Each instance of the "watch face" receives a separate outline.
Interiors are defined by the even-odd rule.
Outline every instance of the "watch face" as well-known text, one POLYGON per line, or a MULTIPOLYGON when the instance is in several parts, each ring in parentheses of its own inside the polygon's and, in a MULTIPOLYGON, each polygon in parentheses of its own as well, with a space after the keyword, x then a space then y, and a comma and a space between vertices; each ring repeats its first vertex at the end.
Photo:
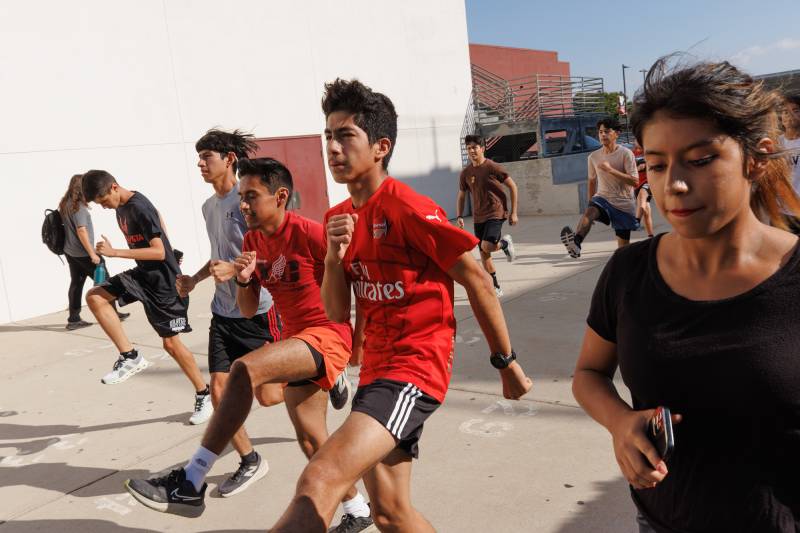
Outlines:
POLYGON ((502 369, 507 367, 509 363, 507 359, 503 355, 495 353, 491 356, 490 361, 493 367, 498 369, 502 369))

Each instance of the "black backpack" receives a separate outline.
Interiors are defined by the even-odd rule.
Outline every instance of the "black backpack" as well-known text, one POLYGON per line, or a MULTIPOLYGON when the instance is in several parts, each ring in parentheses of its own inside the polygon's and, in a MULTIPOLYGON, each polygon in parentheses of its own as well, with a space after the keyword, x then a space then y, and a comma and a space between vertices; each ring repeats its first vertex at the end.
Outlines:
POLYGON ((59 255, 64 255, 65 233, 65 227, 60 212, 57 210, 46 209, 44 221, 42 225, 42 241, 52 253, 59 255))

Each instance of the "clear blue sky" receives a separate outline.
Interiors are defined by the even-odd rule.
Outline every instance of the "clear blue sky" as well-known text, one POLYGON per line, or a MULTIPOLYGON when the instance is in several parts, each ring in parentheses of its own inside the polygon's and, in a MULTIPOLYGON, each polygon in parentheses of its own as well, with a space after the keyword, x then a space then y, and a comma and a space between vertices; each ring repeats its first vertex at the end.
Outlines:
POLYGON ((622 91, 621 63, 633 67, 626 71, 628 97, 642 84, 642 75, 638 70, 647 68, 660 56, 678 51, 687 51, 698 59, 728 60, 754 74, 800 69, 800 0, 632 0, 625 2, 615 0, 597 1, 575 0, 466 0, 469 43, 487 44, 557 51, 560 60, 570 62, 572 76, 599 76, 604 78, 606 91, 622 91))

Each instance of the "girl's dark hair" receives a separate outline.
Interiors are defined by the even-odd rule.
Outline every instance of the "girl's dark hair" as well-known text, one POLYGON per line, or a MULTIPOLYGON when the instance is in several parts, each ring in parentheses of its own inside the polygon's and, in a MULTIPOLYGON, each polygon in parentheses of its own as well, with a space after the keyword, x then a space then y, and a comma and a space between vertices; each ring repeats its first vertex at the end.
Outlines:
POLYGON ((762 82, 754 79, 726 61, 717 63, 700 63, 689 66, 669 66, 676 56, 667 56, 659 59, 649 70, 643 86, 634 96, 631 126, 638 143, 644 147, 643 130, 657 112, 662 111, 674 117, 711 120, 718 129, 738 142, 742 149, 746 175, 749 160, 766 161, 766 169, 760 177, 754 179, 754 190, 751 197, 751 206, 756 214, 766 211, 773 225, 786 229, 782 208, 800 214, 800 201, 789 179, 789 169, 784 152, 765 153, 758 150, 758 143, 765 137, 777 142, 779 133, 777 115, 781 99, 781 95, 766 89, 762 82))
POLYGON ((86 206, 87 204, 84 198, 82 188, 82 174, 76 174, 71 177, 67 190, 58 205, 58 211, 64 216, 71 215, 77 212, 81 206, 86 206))
POLYGON ((293 181, 292 176, 287 167, 280 162, 272 158, 266 157, 265 158, 245 159, 240 162, 239 169, 239 176, 258 176, 262 182, 267 188, 271 194, 275 194, 280 187, 284 187, 288 189, 289 195, 291 198, 293 190, 293 181))
POLYGON ((254 139, 254 135, 237 130, 229 132, 216 128, 212 128, 205 133, 195 144, 195 148, 198 153, 203 150, 209 150, 218 152, 223 159, 230 152, 234 153, 236 157, 233 168, 235 174, 237 170, 239 160, 246 159, 252 154, 257 151, 258 147, 254 139))
POLYGON ((342 111, 353 114, 355 124, 367 134, 369 142, 373 144, 382 138, 389 138, 391 146, 389 151, 382 161, 383 170, 386 170, 394 149, 397 135, 397 115, 392 101, 385 95, 374 91, 356 79, 348 80, 338 78, 330 83, 326 83, 324 87, 325 91, 322 102, 322 108, 326 118, 333 112, 342 111))

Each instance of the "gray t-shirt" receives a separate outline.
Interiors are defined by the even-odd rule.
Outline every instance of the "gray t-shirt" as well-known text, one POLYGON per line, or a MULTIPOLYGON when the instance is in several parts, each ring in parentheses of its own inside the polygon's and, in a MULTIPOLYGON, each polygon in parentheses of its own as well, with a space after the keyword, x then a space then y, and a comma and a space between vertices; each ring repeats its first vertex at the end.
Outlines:
MULTIPOLYGON (((77 227, 85 227, 88 232, 90 245, 95 245, 92 219, 86 206, 80 205, 77 211, 70 215, 62 216, 65 228, 65 235, 64 250, 65 254, 75 257, 88 257, 88 253, 78 238, 77 231, 77 227)), ((67 202, 66 208, 68 212, 71 207, 70 202, 67 202)))
POLYGON ((628 213, 636 213, 636 208, 633 194, 635 187, 627 184, 614 176, 600 169, 599 166, 603 161, 607 161, 613 169, 631 176, 638 180, 638 172, 635 157, 631 150, 623 146, 617 145, 615 151, 609 154, 605 153, 603 148, 591 153, 588 160, 589 180, 597 178, 597 185, 596 194, 605 199, 615 208, 628 213))
MULTIPOLYGON (((202 207, 202 211, 205 221, 211 247, 211 258, 231 262, 241 254, 243 239, 247 227, 240 209, 239 189, 238 182, 231 191, 223 198, 215 194, 206 200, 202 207)), ((211 306, 212 313, 229 318, 242 318, 236 302, 236 296, 238 287, 233 279, 223 283, 217 283, 211 306)), ((272 297, 266 289, 261 288, 258 315, 267 312, 273 304, 272 297)))

